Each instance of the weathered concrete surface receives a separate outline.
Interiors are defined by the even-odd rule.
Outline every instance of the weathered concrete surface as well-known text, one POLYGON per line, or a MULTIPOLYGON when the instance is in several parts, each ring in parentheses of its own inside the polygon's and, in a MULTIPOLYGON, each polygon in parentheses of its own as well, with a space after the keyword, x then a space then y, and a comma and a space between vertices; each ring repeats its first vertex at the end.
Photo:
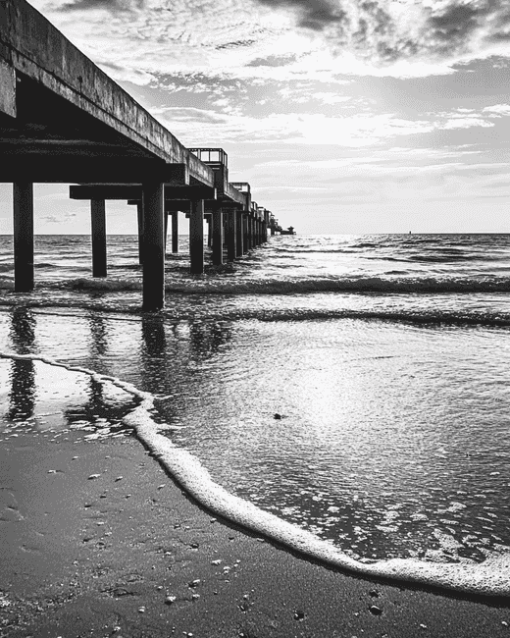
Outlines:
MULTIPOLYGON (((42 176, 42 181, 68 181, 69 173, 63 179, 57 180, 56 172, 36 161, 44 152, 54 157, 62 152, 73 157, 78 152, 87 152, 90 157, 109 155, 119 158, 137 156, 167 164, 185 165, 191 182, 210 186, 214 184, 213 172, 189 151, 128 94, 73 45, 39 13, 24 0, 3 0, 0 4, 0 79, 2 83, 0 111, 14 118, 10 123, 0 122, 0 149, 3 154, 18 156, 30 153, 32 163, 29 167, 35 177, 42 176), (37 112, 40 96, 52 106, 46 111, 54 117, 42 131, 37 112), (69 119, 58 115, 61 108, 68 116, 70 106, 84 116, 76 130, 69 130, 69 119), (14 74, 21 83, 12 82, 14 74), (51 98, 45 95, 44 88, 51 94, 51 98), (36 125, 31 127, 33 117, 36 125)), ((154 166, 148 165, 147 172, 153 171, 154 166)))
POLYGON ((8 65, 0 58, 0 112, 4 113, 9 116, 14 117, 16 116, 16 97, 15 90, 16 78, 14 69, 8 65))
MULTIPOLYGON (((178 200, 183 200, 203 199, 208 201, 217 200, 219 205, 223 203, 229 206, 234 205, 240 209, 248 211, 246 194, 239 191, 228 183, 223 189, 223 196, 211 188, 200 186, 166 186, 165 191, 165 201, 178 200)), ((87 184, 83 185, 70 186, 70 199, 87 199, 95 198, 137 200, 141 198, 141 185, 109 184, 87 184)), ((180 165, 172 165, 175 169, 180 165)))

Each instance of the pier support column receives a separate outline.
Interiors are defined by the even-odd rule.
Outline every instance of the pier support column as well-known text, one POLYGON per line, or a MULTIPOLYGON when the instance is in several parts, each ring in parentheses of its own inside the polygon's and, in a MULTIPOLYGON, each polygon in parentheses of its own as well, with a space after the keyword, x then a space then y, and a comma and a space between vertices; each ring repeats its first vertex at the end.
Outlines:
POLYGON ((228 261, 234 261, 237 255, 237 219, 238 215, 236 210, 229 210, 227 216, 227 255, 228 261))
POLYGON ((172 253, 179 253, 178 238, 178 211, 173 211, 172 214, 172 253))
POLYGON ((204 231, 203 227, 204 215, 204 200, 193 200, 191 205, 190 222, 190 250, 191 274, 203 274, 204 270, 204 231))
POLYGON ((244 239, 243 234, 243 220, 244 214, 240 211, 236 211, 236 257, 241 257, 244 251, 243 240, 244 239))
POLYGON ((250 250, 251 246, 250 241, 250 218, 249 214, 245 216, 244 221, 244 225, 245 243, 244 241, 245 253, 246 253, 250 250))
POLYGON ((270 230, 270 235, 273 236, 275 235, 275 229, 273 225, 271 225, 270 230))
POLYGON ((143 209, 143 205, 141 201, 137 205, 137 210, 138 232, 138 244, 139 260, 139 264, 142 265, 143 263, 143 257, 144 235, 144 228, 143 209))
POLYGON ((105 199, 91 199, 91 222, 92 244, 92 273, 93 277, 107 277, 107 256, 105 199))
POLYGON ((212 217, 212 257, 213 265, 223 265, 223 213, 221 208, 216 210, 213 210, 212 217))
POLYGON ((15 182, 13 188, 14 256, 15 284, 15 292, 29 292, 33 290, 34 286, 34 233, 33 210, 33 183, 29 182, 15 182))
POLYGON ((163 183, 157 182, 147 182, 142 185, 143 193, 144 227, 144 250, 143 279, 143 310, 158 310, 164 307, 165 260, 164 187, 163 183))

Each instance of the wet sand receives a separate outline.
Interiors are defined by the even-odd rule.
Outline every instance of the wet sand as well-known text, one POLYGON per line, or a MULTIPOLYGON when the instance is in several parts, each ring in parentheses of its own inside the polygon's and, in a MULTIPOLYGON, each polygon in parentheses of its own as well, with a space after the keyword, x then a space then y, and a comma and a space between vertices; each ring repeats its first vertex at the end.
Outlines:
POLYGON ((215 518, 187 497, 134 437, 85 441, 81 432, 69 432, 60 437, 20 432, 5 439, 0 447, 0 636, 5 637, 65 638, 114 636, 155 638, 171 636, 226 637, 392 637, 430 636, 491 638, 510 635, 510 601, 457 597, 439 592, 372 581, 328 569, 215 518))

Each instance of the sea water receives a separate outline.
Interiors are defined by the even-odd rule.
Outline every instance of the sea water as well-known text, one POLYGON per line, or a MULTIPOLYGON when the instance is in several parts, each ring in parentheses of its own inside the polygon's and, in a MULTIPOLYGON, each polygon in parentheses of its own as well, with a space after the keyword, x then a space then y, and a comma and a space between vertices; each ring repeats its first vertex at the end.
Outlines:
MULTIPOLYGON (((12 240, 0 237, 0 352, 51 358, 68 366, 82 366, 83 402, 65 409, 56 429, 83 427, 87 437, 123 435, 125 418, 145 396, 151 396, 150 419, 156 453, 164 443, 191 456, 180 457, 181 481, 186 483, 186 465, 197 462, 209 482, 210 506, 224 498, 215 489, 252 508, 227 510, 248 526, 265 512, 270 522, 261 531, 291 544, 292 532, 306 534, 300 548, 313 554, 315 539, 333 555, 352 562, 345 566, 393 573, 387 565, 396 560, 397 572, 428 570, 477 569, 483 583, 467 589, 488 588, 484 566, 501 575, 509 550, 510 373, 508 368, 510 317, 510 235, 400 235, 276 237, 233 264, 207 268, 204 276, 190 276, 186 238, 181 238, 182 253, 168 256, 166 271, 166 308, 160 313, 141 313, 141 277, 135 237, 109 237, 109 278, 94 280, 90 274, 90 245, 88 237, 38 237, 36 248, 36 290, 29 295, 12 293, 12 240), (91 373, 107 375, 137 390, 128 397, 105 391, 95 397, 94 409, 85 410, 94 392, 83 379, 91 373), (285 534, 277 521, 286 521, 285 534)), ((23 366, 36 375, 41 362, 4 359, 0 368, 1 380, 24 389, 23 366)), ((0 395, 5 422, 14 422, 12 389, 0 395)), ((38 387, 34 398, 60 404, 53 387, 38 387)), ((19 413, 18 422, 29 423, 30 415, 19 413)), ((188 489, 200 491, 200 486, 191 481, 188 489)))

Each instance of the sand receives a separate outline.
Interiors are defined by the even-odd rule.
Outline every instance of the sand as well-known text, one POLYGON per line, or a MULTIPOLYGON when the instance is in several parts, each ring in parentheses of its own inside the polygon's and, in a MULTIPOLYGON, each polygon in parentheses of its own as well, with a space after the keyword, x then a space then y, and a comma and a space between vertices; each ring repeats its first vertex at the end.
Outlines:
POLYGON ((7 437, 0 447, 0 636, 5 637, 75 638, 88 636, 159 637, 192 635, 203 638, 244 636, 248 638, 277 637, 410 637, 415 636, 492 638, 510 635, 510 601, 471 598, 363 579, 316 564, 219 520, 188 498, 133 436, 84 442, 83 433, 73 432, 57 437, 18 432, 16 437, 7 437))
MULTIPOLYGON (((92 432, 62 427, 70 412, 88 417, 122 418, 121 409, 103 407, 105 397, 87 378, 81 379, 41 364, 7 362, 0 366, 0 402, 5 410, 36 412, 30 425, 0 423, 0 638, 64 638, 93 637, 154 638, 189 635, 206 638, 366 637, 409 638, 415 636, 493 638, 510 635, 510 601, 463 596, 358 577, 320 565, 219 519, 189 498, 133 435, 85 440, 92 432)), ((130 378, 138 365, 137 323, 117 323, 123 329, 112 337, 111 355, 89 337, 89 318, 48 316, 41 314, 21 321, 4 318, 1 349, 58 356, 70 363, 109 372, 120 366, 120 376, 130 378), (133 357, 132 368, 120 361, 121 357, 133 357)))

